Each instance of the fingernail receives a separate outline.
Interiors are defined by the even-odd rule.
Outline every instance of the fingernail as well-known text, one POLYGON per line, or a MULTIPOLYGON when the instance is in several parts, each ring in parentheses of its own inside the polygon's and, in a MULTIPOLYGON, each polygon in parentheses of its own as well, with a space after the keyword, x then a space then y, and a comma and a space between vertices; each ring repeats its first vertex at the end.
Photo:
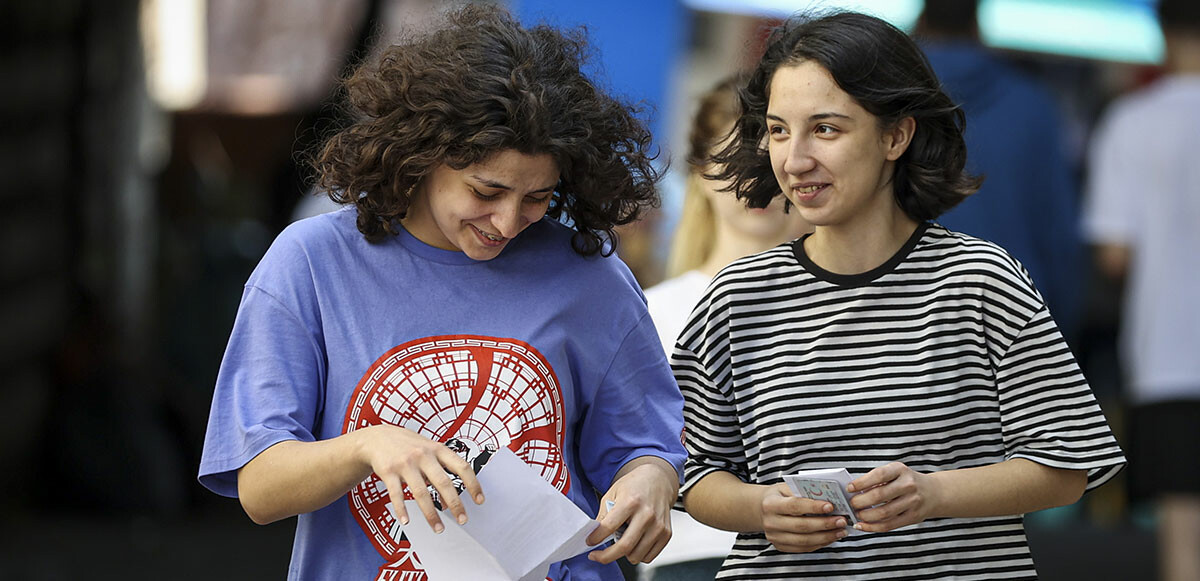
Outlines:
POLYGON ((400 520, 401 524, 405 526, 409 524, 409 520, 407 516, 401 516, 399 520, 400 520))
POLYGON ((848 484, 847 487, 847 491, 850 492, 854 492, 856 491, 856 487, 852 484, 848 484))
POLYGON ((847 534, 848 533, 844 530, 840 530, 836 535, 837 538, 844 538, 847 534))
POLYGON ((845 527, 847 523, 846 523, 845 519, 838 519, 836 522, 836 526, 841 527, 845 527))
POLYGON ((823 508, 824 513, 825 512, 831 512, 834 508, 832 504, 826 504, 823 508))
POLYGON ((863 529, 863 525, 862 527, 861 523, 858 523, 853 526, 854 529, 862 531, 863 529))
POLYGON ((444 528, 445 527, 441 524, 439 523, 434 525, 433 529, 436 534, 439 534, 443 532, 444 528))
POLYGON ((466 524, 467 520, 467 516, 464 514, 458 516, 457 520, 460 525, 465 524, 466 524))
POLYGON ((484 501, 484 496, 483 494, 479 494, 475 496, 475 500, 477 504, 482 504, 484 501))

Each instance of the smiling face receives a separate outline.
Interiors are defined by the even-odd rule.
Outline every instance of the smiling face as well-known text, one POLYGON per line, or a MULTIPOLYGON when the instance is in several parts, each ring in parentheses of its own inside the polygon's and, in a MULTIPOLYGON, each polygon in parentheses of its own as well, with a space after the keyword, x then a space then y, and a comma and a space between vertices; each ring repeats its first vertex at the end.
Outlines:
POLYGON ((826 69, 811 60, 778 68, 771 79, 766 117, 769 153, 773 170, 782 190, 807 221, 818 227, 847 227, 872 222, 886 214, 900 211, 894 199, 891 181, 895 162, 906 150, 915 125, 910 117, 889 128, 881 128, 878 118, 867 111, 838 86, 826 69))
POLYGON ((512 150, 505 150, 458 171, 442 163, 423 179, 412 193, 409 209, 401 223, 414 237, 436 248, 461 251, 471 258, 482 261, 494 258, 522 231, 545 215, 560 174, 556 163, 549 154, 529 155, 512 150))

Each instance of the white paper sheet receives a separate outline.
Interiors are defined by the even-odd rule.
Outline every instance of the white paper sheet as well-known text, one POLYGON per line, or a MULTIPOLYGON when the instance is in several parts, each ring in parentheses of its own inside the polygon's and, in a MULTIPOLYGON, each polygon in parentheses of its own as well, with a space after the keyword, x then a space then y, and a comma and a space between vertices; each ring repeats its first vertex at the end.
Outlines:
POLYGON ((404 502, 411 522, 403 529, 431 581, 458 581, 466 579, 482 581, 542 581, 552 563, 572 557, 590 549, 585 538, 599 525, 508 449, 500 448, 477 475, 486 498, 484 505, 477 505, 465 495, 462 499, 468 518, 467 524, 460 526, 449 511, 443 511, 441 517, 446 530, 436 535, 423 517, 415 501, 404 502))
POLYGON ((783 480, 787 483, 793 494, 816 500, 828 501, 835 507, 831 515, 844 515, 851 524, 857 524, 859 520, 850 503, 850 499, 859 493, 847 493, 846 488, 852 480, 848 471, 844 468, 838 469, 810 470, 783 476, 783 480))

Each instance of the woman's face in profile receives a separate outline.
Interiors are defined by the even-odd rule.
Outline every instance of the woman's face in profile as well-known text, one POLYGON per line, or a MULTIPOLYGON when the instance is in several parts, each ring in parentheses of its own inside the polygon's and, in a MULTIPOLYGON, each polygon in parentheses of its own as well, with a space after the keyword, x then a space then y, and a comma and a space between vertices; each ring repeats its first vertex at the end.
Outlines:
POLYGON ((414 190, 408 212, 401 222, 411 234, 426 244, 446 250, 459 250, 476 260, 489 260, 498 256, 512 239, 545 215, 560 176, 556 161, 548 154, 530 155, 511 150, 504 150, 486 159, 459 170, 443 164, 434 169, 414 190))
POLYGON ((895 204, 891 184, 893 164, 907 145, 907 139, 900 145, 893 130, 883 131, 877 117, 867 111, 837 84, 827 70, 814 61, 803 61, 797 64, 782 66, 773 75, 769 88, 766 121, 769 153, 773 171, 782 190, 804 218, 815 226, 833 226, 851 223, 878 212, 889 212, 895 204))

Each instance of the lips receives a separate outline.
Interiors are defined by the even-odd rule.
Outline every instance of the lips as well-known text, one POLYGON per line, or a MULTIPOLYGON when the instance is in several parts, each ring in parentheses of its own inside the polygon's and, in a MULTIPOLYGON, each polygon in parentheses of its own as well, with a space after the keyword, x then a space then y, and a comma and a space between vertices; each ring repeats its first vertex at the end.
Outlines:
POLYGON ((489 234, 474 226, 475 225, 470 225, 471 228, 477 236, 477 237, 484 246, 493 247, 498 247, 503 246, 508 239, 501 236, 489 234))
POLYGON ((827 188, 829 184, 807 184, 791 186, 791 190, 795 196, 797 202, 808 202, 814 199, 827 188))

